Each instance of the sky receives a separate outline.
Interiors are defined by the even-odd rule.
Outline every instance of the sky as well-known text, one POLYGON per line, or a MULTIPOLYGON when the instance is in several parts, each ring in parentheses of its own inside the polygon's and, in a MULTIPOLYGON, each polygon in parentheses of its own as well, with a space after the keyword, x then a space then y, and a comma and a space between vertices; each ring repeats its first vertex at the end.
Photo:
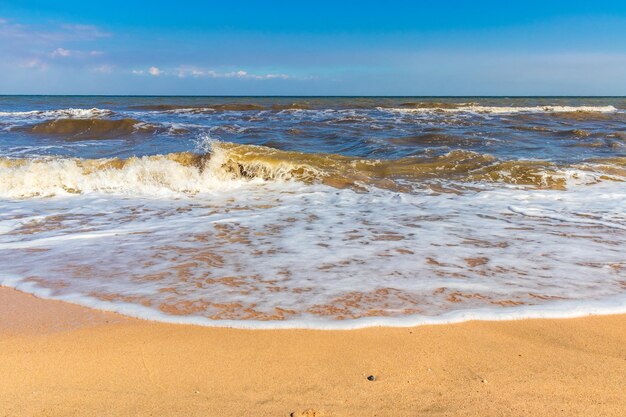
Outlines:
POLYGON ((626 95, 626 1, 423 1, 271 1, 115 1, 60 1, 0 0, 0 94, 227 95, 626 95))

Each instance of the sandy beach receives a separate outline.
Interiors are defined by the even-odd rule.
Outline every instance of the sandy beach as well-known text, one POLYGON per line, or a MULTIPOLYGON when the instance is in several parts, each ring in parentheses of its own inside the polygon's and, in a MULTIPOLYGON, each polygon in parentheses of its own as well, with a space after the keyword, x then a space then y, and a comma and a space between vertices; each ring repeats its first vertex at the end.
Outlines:
POLYGON ((240 330, 164 324, 138 320, 55 301, 44 300, 7 288, 0 290, 0 416, 417 416, 551 416, 622 416, 626 407, 626 315, 556 320, 528 320, 497 322, 477 322, 409 328, 375 328, 347 331, 279 330, 240 330))
POLYGON ((16 0, 0 2, 0 417, 626 417, 626 2, 374 2, 361 1, 115 2, 16 0))

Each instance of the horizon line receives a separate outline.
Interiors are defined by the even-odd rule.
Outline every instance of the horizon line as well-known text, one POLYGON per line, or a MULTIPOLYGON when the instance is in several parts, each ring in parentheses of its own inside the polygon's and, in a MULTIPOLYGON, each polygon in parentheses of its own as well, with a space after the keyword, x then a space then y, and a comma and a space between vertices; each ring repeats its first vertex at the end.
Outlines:
POLYGON ((626 95, 505 95, 406 95, 257 95, 259 94, 241 95, 237 94, 233 95, 191 95, 183 94, 179 95, 175 94, 0 94, 0 97, 178 97, 201 98, 301 98, 626 98, 626 95))

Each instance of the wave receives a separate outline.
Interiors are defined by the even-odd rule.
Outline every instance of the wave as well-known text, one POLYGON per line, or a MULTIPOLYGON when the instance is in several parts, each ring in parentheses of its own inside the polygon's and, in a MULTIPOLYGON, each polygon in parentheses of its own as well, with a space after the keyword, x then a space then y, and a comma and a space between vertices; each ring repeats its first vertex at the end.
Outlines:
MULTIPOLYGON (((381 111, 400 113, 466 113, 503 115, 512 114, 557 114, 561 117, 567 117, 579 120, 587 114, 605 114, 622 113, 612 105, 602 106, 558 106, 554 105, 538 106, 486 106, 473 103, 421 102, 407 102, 392 106, 382 105, 378 103, 367 104, 363 103, 337 103, 337 107, 317 106, 307 103, 295 102, 284 104, 231 103, 215 104, 154 104, 129 106, 128 110, 150 111, 180 114, 202 114, 232 111, 240 112, 257 111, 315 110, 320 111, 336 110, 375 109, 381 111)), ((54 119, 65 118, 81 119, 86 118, 102 118, 115 116, 115 112, 109 109, 89 108, 69 108, 65 109, 41 110, 6 112, 0 112, 0 118, 54 119)))
POLYGON ((128 118, 118 119, 81 118, 79 119, 58 119, 46 121, 26 126, 15 127, 14 130, 20 131, 37 135, 60 136, 69 141, 118 139, 136 134, 151 134, 168 132, 174 134, 181 134, 188 133, 187 129, 179 128, 168 128, 151 124, 128 118))
POLYGON ((309 184, 323 184, 338 188, 350 188, 365 192, 370 186, 400 191, 410 191, 412 184, 434 180, 447 180, 466 183, 486 182, 555 189, 564 189, 571 180, 587 183, 608 180, 624 180, 626 176, 626 158, 594 160, 585 165, 571 166, 558 166, 551 162, 522 160, 500 161, 490 155, 458 150, 436 157, 411 157, 393 160, 361 159, 332 154, 311 154, 278 150, 260 146, 215 142, 210 145, 210 152, 198 154, 188 152, 120 159, 83 159, 61 158, 37 159, 16 159, 0 158, 0 197, 17 198, 98 192, 149 195, 168 195, 172 193, 195 194, 239 186, 243 182, 272 182, 297 181, 309 184))
POLYGON ((113 111, 106 109, 93 108, 89 109, 77 108, 69 108, 67 109, 45 110, 37 110, 21 112, 0 112, 0 117, 4 117, 17 118, 21 117, 32 118, 90 118, 96 118, 109 117, 115 114, 113 111))
POLYGON ((413 105, 408 107, 392 108, 378 107, 379 110, 401 113, 430 113, 434 112, 449 113, 467 113, 490 114, 501 114, 503 115, 521 113, 542 113, 546 114, 557 113, 572 114, 573 117, 582 113, 615 113, 619 110, 612 105, 602 106, 556 106, 552 105, 546 106, 487 106, 472 104, 428 103, 428 105, 421 103, 406 103, 413 105))
POLYGON ((458 103, 436 102, 406 102, 399 105, 404 108, 417 109, 457 109, 465 107, 477 106, 477 103, 458 103))
POLYGON ((558 165, 550 161, 534 160, 498 160, 492 155, 463 150, 453 150, 443 155, 431 157, 408 157, 397 159, 365 159, 333 154, 311 154, 273 149, 260 146, 215 142, 212 146, 211 158, 218 161, 212 167, 219 167, 221 173, 237 179, 296 180, 311 183, 318 182, 338 188, 366 189, 370 186, 404 191, 406 184, 435 180, 448 180, 467 183, 485 182, 492 183, 501 183, 539 188, 564 189, 568 184, 593 183, 603 180, 626 180, 626 158, 594 159, 586 163, 571 165, 558 165))
POLYGON ((256 104, 238 103, 233 103, 231 104, 226 104, 204 105, 200 106, 194 105, 174 105, 168 104, 146 105, 131 106, 130 108, 136 110, 159 111, 178 111, 183 110, 203 112, 204 111, 242 111, 265 110, 264 106, 256 104))
POLYGON ((256 111, 271 110, 275 111, 290 110, 303 110, 311 108, 303 103, 279 104, 275 104, 268 106, 258 104, 246 103, 228 103, 226 104, 185 105, 164 104, 131 106, 130 109, 137 110, 164 112, 183 113, 198 114, 225 111, 256 111))

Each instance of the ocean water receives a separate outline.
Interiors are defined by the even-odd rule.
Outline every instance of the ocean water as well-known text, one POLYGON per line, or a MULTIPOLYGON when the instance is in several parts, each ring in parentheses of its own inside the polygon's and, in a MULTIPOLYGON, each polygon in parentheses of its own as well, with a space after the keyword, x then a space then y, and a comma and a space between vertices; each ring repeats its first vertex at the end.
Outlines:
POLYGON ((4 96, 0 98, 0 284, 43 296, 160 321, 252 328, 344 328, 531 317, 559 317, 626 312, 626 98, 570 98, 158 97, 88 97, 4 96))

